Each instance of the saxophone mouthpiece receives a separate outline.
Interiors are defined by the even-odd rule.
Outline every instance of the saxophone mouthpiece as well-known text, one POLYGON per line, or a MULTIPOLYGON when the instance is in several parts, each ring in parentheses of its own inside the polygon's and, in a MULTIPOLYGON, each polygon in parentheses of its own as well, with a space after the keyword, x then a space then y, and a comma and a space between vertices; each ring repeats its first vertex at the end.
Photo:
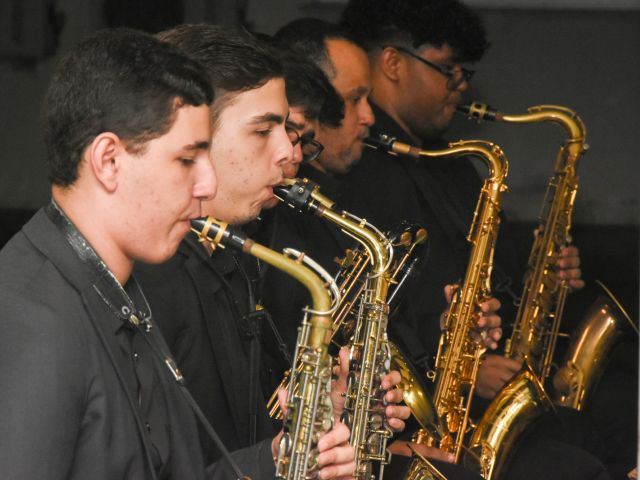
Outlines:
POLYGON ((498 110, 491 107, 489 105, 478 102, 473 102, 470 104, 457 106, 456 111, 465 115, 470 119, 476 119, 479 123, 484 120, 491 121, 498 121, 502 119, 502 114, 498 110))
POLYGON ((230 226, 225 222, 220 221, 210 216, 191 220, 192 231, 198 235, 200 242, 209 242, 214 250, 219 246, 222 248, 227 247, 239 250, 242 250, 247 240, 246 234, 240 230, 230 226))
POLYGON ((393 153, 392 150, 393 145, 396 141, 396 138, 385 134, 380 134, 376 136, 371 136, 364 139, 365 146, 388 153, 393 153))
POLYGON ((291 207, 301 211, 309 207, 312 199, 313 190, 317 187, 317 184, 307 179, 296 179, 292 180, 287 180, 285 185, 274 187, 274 195, 281 201, 291 207))

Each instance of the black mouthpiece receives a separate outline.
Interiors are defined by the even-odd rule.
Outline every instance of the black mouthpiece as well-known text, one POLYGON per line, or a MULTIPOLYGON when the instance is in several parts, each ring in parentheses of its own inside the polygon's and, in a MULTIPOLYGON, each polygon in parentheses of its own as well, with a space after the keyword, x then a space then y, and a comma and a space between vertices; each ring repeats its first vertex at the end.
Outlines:
POLYGON ((242 250, 247 238, 246 234, 239 229, 211 217, 204 217, 191 220, 192 229, 196 232, 201 240, 211 242, 214 247, 220 245, 238 250, 242 250))
POLYGON ((468 105, 460 105, 455 109, 459 112, 467 116, 471 119, 475 119, 479 122, 483 120, 492 121, 497 120, 498 111, 487 104, 476 102, 474 102, 468 105))
POLYGON ((296 179, 295 183, 285 186, 280 186, 274 187, 274 195, 286 204, 300 211, 310 208, 312 199, 312 194, 317 185, 317 184, 307 179, 296 179))
POLYGON ((364 143, 365 145, 378 150, 382 151, 386 153, 391 152, 393 144, 397 139, 388 135, 384 134, 379 134, 378 136, 365 138, 364 143))

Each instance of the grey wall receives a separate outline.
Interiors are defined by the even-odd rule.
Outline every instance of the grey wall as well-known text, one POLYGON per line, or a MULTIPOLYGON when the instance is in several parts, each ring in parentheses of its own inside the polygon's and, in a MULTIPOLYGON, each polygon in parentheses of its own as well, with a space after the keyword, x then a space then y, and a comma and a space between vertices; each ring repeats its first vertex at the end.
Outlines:
MULTIPOLYGON (((581 185, 576 207, 575 220, 582 223, 618 225, 639 223, 637 184, 639 177, 636 142, 639 136, 635 111, 639 108, 640 63, 637 59, 640 42, 640 11, 581 10, 497 9, 479 7, 487 26, 492 46, 479 68, 466 98, 485 101, 510 113, 522 113, 528 106, 544 103, 555 103, 571 107, 580 114, 588 127, 590 150, 580 165, 581 185)), ((37 120, 41 100, 54 63, 58 56, 33 65, 19 65, 0 60, 0 208, 36 208, 48 199, 48 186, 44 166, 44 154, 37 120)), ((507 208, 517 220, 530 221, 536 218, 557 149, 564 138, 561 128, 548 124, 525 126, 501 125, 476 125, 460 117, 454 124, 451 139, 472 137, 494 140, 503 147, 511 163, 509 182, 511 190, 506 199, 507 208)), ((330 19, 336 19, 342 6, 334 2, 307 2, 299 0, 252 0, 247 5, 248 21, 255 30, 271 33, 289 20, 304 15, 315 15, 330 19)), ((61 40, 59 54, 88 33, 101 26, 100 0, 58 0, 58 7, 66 14, 66 25, 61 40)), ((185 1, 188 21, 196 21, 212 8, 206 0, 185 1)))

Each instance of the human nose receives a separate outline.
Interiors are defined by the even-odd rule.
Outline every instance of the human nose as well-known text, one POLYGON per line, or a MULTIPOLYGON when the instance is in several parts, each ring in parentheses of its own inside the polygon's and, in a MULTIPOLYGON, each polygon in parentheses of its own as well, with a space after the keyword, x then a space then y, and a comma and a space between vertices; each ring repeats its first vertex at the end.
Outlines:
POLYGON ((373 125, 375 121, 375 117, 372 110, 370 105, 367 99, 365 99, 361 102, 361 106, 359 114, 360 118, 360 123, 369 127, 373 125))
POLYGON ((301 142, 293 146, 293 150, 291 162, 287 162, 282 165, 282 170, 284 178, 295 178, 300 165, 302 161, 303 157, 301 142))
MULTIPOLYGON (((277 143, 274 157, 276 165, 282 168, 288 163, 292 163, 294 160, 295 150, 299 149, 300 142, 294 147, 288 134, 284 128, 282 128, 282 132, 277 138, 277 143)), ((300 151, 300 162, 302 157, 302 153, 300 151)))
POLYGON ((209 155, 205 155, 197 164, 198 168, 196 170, 196 181, 194 185, 193 194, 194 198, 204 201, 213 199, 215 197, 217 190, 217 179, 213 165, 209 155))

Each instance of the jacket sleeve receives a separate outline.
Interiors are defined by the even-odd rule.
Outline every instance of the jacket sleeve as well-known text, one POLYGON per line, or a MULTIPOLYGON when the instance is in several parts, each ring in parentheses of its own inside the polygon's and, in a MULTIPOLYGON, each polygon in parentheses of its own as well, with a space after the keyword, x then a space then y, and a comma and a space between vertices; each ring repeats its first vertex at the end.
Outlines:
MULTIPOLYGON (((243 475, 253 480, 272 480, 275 476, 275 466, 271 450, 271 439, 266 439, 247 448, 232 452, 231 455, 238 465, 243 475)), ((228 480, 238 478, 225 459, 222 458, 207 468, 206 475, 206 480, 228 480)))
POLYGON ((82 369, 87 360, 83 343, 72 329, 63 327, 69 324, 68 319, 62 319, 45 306, 18 297, 0 298, 0 413, 0 477, 13 480, 66 479, 72 464, 83 417, 86 394, 82 369))

